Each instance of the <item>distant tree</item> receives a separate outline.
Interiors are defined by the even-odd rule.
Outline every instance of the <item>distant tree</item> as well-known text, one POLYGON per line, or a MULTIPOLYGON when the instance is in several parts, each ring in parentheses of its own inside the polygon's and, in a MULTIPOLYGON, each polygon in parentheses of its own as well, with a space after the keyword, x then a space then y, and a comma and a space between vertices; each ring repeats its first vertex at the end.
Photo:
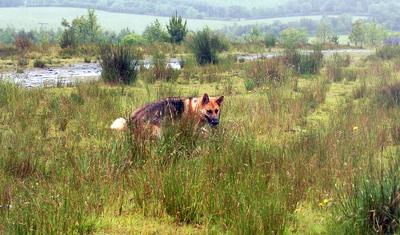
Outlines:
POLYGON ((385 38, 386 39, 388 35, 388 33, 384 26, 378 24, 374 21, 370 23, 366 23, 364 26, 365 34, 365 42, 370 46, 377 46, 382 44, 385 38))
POLYGON ((64 48, 68 48, 72 49, 76 47, 77 43, 76 37, 75 36, 75 32, 74 28, 70 25, 66 19, 63 19, 62 22, 62 26, 65 28, 63 32, 62 33, 60 40, 60 47, 64 49, 64 48))
POLYGON ((194 34, 189 43, 190 47, 194 54, 196 58, 197 63, 201 65, 208 64, 213 64, 218 63, 218 53, 228 49, 228 41, 221 36, 213 32, 208 28, 204 28, 203 30, 198 32, 194 34))
POLYGON ((182 42, 186 36, 188 31, 187 26, 187 21, 183 22, 182 17, 180 16, 178 16, 177 11, 175 15, 176 16, 172 16, 167 27, 168 32, 170 36, 170 39, 172 43, 176 43, 178 44, 182 42))
POLYGON ((260 29, 258 28, 260 27, 255 26, 253 27, 252 27, 249 33, 245 38, 247 42, 254 43, 260 42, 262 39, 262 34, 260 29))
POLYGON ((339 44, 339 36, 337 35, 333 35, 332 37, 331 35, 330 42, 336 45, 337 47, 339 44))
POLYGON ((98 22, 97 17, 94 10, 89 8, 87 16, 81 16, 77 18, 72 21, 72 25, 74 28, 77 35, 78 39, 81 43, 94 43, 98 42, 101 34, 101 27, 99 23, 98 22))
POLYGON ((358 20, 352 24, 352 29, 351 33, 349 37, 350 42, 355 44, 355 46, 358 46, 363 47, 363 46, 365 43, 366 36, 365 33, 365 26, 363 21, 362 20, 358 20))
POLYGON ((148 42, 164 42, 168 40, 168 34, 162 27, 157 18, 151 25, 147 26, 143 34, 144 39, 148 42))
POLYGON ((332 35, 332 32, 331 27, 326 21, 322 21, 318 26, 317 31, 317 37, 319 41, 319 42, 324 44, 328 42, 332 35))
POLYGON ((276 38, 275 34, 271 33, 267 33, 264 38, 264 43, 266 47, 270 49, 270 48, 275 47, 277 39, 276 38))
POLYGON ((78 44, 96 43, 100 41, 102 32, 100 24, 98 22, 97 17, 94 10, 89 9, 87 15, 82 16, 75 18, 70 24, 67 20, 63 19, 62 25, 65 29, 61 37, 60 44, 62 48, 69 47, 73 47, 78 44))
POLYGON ((308 40, 308 33, 306 30, 300 29, 291 28, 287 28, 281 32, 280 38, 280 42, 285 48, 290 49, 291 49, 307 44, 308 40))
POLYGON ((118 33, 117 38, 117 39, 120 43, 121 42, 123 38, 127 35, 135 33, 133 32, 135 31, 128 29, 130 28, 124 28, 118 33))

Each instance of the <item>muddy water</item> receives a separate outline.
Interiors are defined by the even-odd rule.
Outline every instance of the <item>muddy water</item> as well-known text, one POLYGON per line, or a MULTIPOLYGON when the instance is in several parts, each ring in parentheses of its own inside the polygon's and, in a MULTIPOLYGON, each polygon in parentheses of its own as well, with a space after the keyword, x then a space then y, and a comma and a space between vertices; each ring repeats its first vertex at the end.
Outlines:
POLYGON ((86 81, 95 80, 99 79, 101 73, 101 69, 99 65, 94 63, 83 63, 81 64, 76 64, 64 67, 57 67, 41 69, 27 69, 22 73, 18 73, 14 72, 4 73, 0 74, 0 80, 10 81, 24 87, 44 87, 67 86, 72 86, 79 82, 86 81))

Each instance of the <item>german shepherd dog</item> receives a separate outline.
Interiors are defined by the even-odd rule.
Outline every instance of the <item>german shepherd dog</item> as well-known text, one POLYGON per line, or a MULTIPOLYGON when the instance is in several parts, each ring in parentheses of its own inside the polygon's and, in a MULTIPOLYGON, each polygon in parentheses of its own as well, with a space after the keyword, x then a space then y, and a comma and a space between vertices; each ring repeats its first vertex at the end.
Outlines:
POLYGON ((182 118, 187 118, 195 123, 196 129, 203 128, 207 123, 213 128, 218 126, 221 113, 220 109, 224 100, 224 96, 218 97, 220 98, 210 97, 205 93, 202 97, 180 98, 176 97, 166 98, 146 105, 133 112, 128 119, 122 118, 116 119, 111 126, 111 129, 118 130, 127 130, 129 125, 135 133, 142 133, 146 130, 151 132, 152 137, 161 137, 161 126, 163 122, 167 120, 172 121, 182 118))

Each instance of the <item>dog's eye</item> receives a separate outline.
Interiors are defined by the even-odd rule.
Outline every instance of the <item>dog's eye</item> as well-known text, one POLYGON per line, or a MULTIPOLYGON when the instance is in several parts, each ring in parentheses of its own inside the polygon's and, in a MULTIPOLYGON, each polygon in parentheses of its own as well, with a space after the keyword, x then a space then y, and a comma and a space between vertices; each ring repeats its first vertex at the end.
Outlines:
POLYGON ((207 110, 208 115, 209 114, 212 114, 212 110, 207 110))
POLYGON ((216 108, 215 113, 218 114, 219 110, 217 109, 216 108))

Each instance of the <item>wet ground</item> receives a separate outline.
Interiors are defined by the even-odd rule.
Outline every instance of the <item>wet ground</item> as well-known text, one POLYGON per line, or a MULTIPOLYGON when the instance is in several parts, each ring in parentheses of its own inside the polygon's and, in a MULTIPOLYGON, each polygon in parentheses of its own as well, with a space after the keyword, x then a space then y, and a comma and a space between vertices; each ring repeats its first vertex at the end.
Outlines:
MULTIPOLYGON (((14 72, 0 73, 0 80, 4 80, 13 82, 27 88, 36 87, 52 87, 73 86, 78 82, 90 81, 99 79, 101 74, 101 68, 99 64, 93 63, 81 63, 79 64, 75 64, 63 67, 56 67, 40 69, 27 69, 20 73, 14 72)), ((361 50, 353 49, 337 49, 333 50, 323 50, 322 52, 326 58, 336 53, 345 54, 357 54, 363 56, 368 56, 374 52, 371 50, 359 49, 361 50)), ((252 61, 259 59, 266 59, 275 57, 280 55, 275 53, 262 53, 258 54, 240 54, 236 56, 238 62, 252 61)), ((178 59, 174 58, 168 62, 167 66, 176 69, 180 69, 179 61, 177 62, 178 59)), ((151 61, 150 61, 148 67, 151 67, 151 61)), ((146 62, 143 66, 146 67, 146 62)))
MULTIPOLYGON (((373 50, 363 49, 334 49, 332 50, 323 50, 321 51, 324 56, 325 57, 329 57, 336 53, 341 54, 348 54, 352 55, 357 54, 361 56, 367 56, 373 53, 374 52, 373 50)), ((252 61, 260 59, 266 59, 280 56, 283 54, 275 53, 255 53, 251 54, 240 54, 236 56, 238 62, 252 61)), ((311 50, 307 50, 303 52, 312 52, 311 50)))
POLYGON ((94 63, 83 63, 81 64, 74 64, 69 66, 63 67, 56 67, 40 69, 27 69, 20 73, 15 72, 11 72, 0 74, 0 80, 4 80, 13 82, 24 87, 45 87, 68 86, 73 86, 77 82, 93 80, 99 79, 101 73, 101 69, 99 65, 94 63))

